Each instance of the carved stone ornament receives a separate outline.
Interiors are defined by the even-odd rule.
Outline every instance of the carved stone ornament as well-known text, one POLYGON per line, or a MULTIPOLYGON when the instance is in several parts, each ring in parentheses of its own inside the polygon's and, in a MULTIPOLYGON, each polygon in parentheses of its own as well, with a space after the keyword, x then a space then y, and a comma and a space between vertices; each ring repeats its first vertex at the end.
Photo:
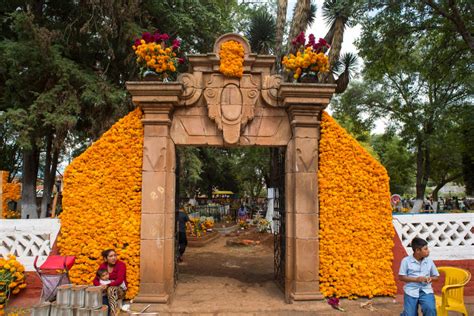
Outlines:
POLYGON ((180 99, 180 105, 188 106, 192 105, 198 101, 202 93, 202 89, 200 85, 202 78, 202 73, 185 73, 179 75, 178 80, 179 82, 183 83, 184 88, 184 92, 180 99))
POLYGON ((244 74, 241 79, 235 78, 228 78, 220 74, 213 74, 208 82, 204 91, 204 97, 206 101, 208 109, 208 114, 210 119, 216 122, 218 129, 222 131, 225 143, 230 144, 237 144, 239 140, 242 131, 249 121, 253 120, 255 105, 258 99, 259 93, 258 84, 253 81, 251 74, 244 74))
POLYGON ((265 76, 264 78, 262 90, 262 97, 265 102, 269 105, 275 107, 277 107, 279 102, 278 97, 278 92, 281 82, 283 82, 283 79, 281 75, 272 75, 268 76, 265 76))

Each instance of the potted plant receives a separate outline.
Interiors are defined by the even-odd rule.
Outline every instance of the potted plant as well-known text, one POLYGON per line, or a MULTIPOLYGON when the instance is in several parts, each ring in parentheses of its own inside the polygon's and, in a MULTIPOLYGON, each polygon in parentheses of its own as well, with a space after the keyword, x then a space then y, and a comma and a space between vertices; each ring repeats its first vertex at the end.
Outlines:
POLYGON ((294 79, 298 82, 318 82, 318 74, 330 71, 329 70, 329 66, 328 57, 325 53, 330 46, 325 40, 320 37, 317 43, 313 34, 309 34, 308 42, 306 42, 305 33, 301 32, 292 42, 292 45, 295 52, 284 56, 282 63, 286 71, 291 73, 294 79))
POLYGON ((181 41, 176 38, 172 39, 168 34, 156 32, 152 34, 148 32, 143 33, 140 38, 135 38, 132 48, 134 50, 136 57, 136 61, 140 68, 140 77, 146 80, 173 81, 177 80, 177 75, 178 65, 184 63, 184 59, 181 55, 180 49, 181 41))

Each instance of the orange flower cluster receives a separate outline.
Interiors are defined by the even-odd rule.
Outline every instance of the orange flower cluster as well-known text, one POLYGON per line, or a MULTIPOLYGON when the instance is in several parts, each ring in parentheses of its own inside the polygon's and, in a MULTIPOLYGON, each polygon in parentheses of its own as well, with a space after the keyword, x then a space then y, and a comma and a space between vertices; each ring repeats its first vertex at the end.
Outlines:
POLYGON ((63 211, 60 216, 61 222, 61 233, 57 240, 61 255, 76 255, 76 261, 70 273, 71 281, 77 284, 91 284, 99 265, 102 261, 101 252, 109 248, 115 249, 120 260, 126 262, 128 287, 127 298, 132 298, 138 293, 139 279, 141 198, 143 139, 143 129, 141 121, 141 111, 136 109, 111 127, 104 135, 71 163, 66 169, 64 179, 63 204, 63 211))
POLYGON ((392 271, 394 229, 392 225, 392 218, 390 202, 389 179, 385 168, 377 161, 331 117, 327 113, 323 113, 321 128, 319 171, 320 225, 320 290, 327 297, 333 296, 354 298, 360 296, 395 295, 396 287, 392 271))
POLYGON ((175 72, 177 67, 178 59, 176 54, 171 47, 163 48, 164 44, 152 42, 153 43, 147 43, 143 40, 141 40, 141 44, 137 46, 131 46, 134 50, 137 57, 136 62, 141 65, 142 65, 146 68, 152 69, 158 73, 175 72))
POLYGON ((4 315, 4 309, 8 301, 10 293, 15 295, 19 293, 22 288, 23 290, 26 286, 24 271, 25 271, 24 267, 21 263, 17 261, 15 255, 8 255, 8 257, 4 258, 0 256, 0 315, 4 315))
POLYGON ((18 183, 8 183, 8 172, 4 171, 1 173, 3 178, 2 181, 2 192, 1 209, 3 218, 10 219, 20 218, 21 216, 20 212, 16 211, 12 211, 8 209, 8 201, 18 201, 21 197, 21 185, 18 183))
POLYGON ((244 48, 239 42, 233 41, 227 41, 222 44, 220 50, 219 54, 220 60, 220 66, 219 70, 224 76, 241 78, 243 74, 244 48))
POLYGON ((326 72, 329 70, 329 66, 328 57, 324 53, 320 52, 315 52, 312 47, 307 47, 302 51, 297 51, 296 56, 293 54, 289 54, 289 56, 284 56, 282 63, 287 71, 293 71, 295 80, 299 78, 303 72, 311 72, 315 73, 322 72, 326 72))

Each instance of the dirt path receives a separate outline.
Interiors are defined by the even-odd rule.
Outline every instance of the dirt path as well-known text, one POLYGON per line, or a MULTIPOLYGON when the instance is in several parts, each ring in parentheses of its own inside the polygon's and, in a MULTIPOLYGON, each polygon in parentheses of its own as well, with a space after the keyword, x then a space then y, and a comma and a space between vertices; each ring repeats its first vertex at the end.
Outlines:
MULTIPOLYGON (((230 237, 222 236, 204 247, 196 248, 188 247, 184 256, 184 262, 179 265, 179 276, 177 288, 170 304, 156 307, 152 311, 159 311, 161 315, 178 315, 182 314, 217 315, 339 315, 341 312, 332 309, 325 301, 315 302, 299 302, 292 304, 285 304, 283 294, 278 288, 273 280, 273 238, 259 245, 246 247, 227 246, 226 242, 230 237)), ((377 311, 371 312, 360 307, 360 303, 367 300, 350 301, 344 300, 342 304, 346 310, 348 315, 400 315, 401 305, 390 298, 378 298, 373 301, 377 311)), ((140 305, 133 308, 139 309, 140 305)))

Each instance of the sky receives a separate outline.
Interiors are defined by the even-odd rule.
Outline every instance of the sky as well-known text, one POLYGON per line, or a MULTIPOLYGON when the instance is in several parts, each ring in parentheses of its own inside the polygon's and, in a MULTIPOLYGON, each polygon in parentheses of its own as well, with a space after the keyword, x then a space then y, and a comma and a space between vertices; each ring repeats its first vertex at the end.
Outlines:
MULTIPOLYGON (((314 23, 307 29, 305 33, 308 37, 309 34, 314 34, 317 39, 321 37, 322 38, 325 36, 329 28, 329 26, 325 24, 325 22, 322 16, 322 7, 325 0, 315 0, 314 2, 317 7, 316 15, 316 19, 314 23)), ((344 40, 342 44, 341 55, 346 52, 350 52, 354 53, 358 55, 358 51, 354 43, 359 37, 361 33, 361 25, 358 24, 353 27, 345 29, 344 34, 344 40)), ((386 125, 383 120, 379 120, 375 122, 375 126, 371 133, 379 134, 383 133, 386 125)), ((287 21, 291 21, 291 18, 293 13, 293 9, 296 3, 296 0, 288 0, 287 21)), ((329 106, 328 111, 331 114, 331 110, 329 106)))

